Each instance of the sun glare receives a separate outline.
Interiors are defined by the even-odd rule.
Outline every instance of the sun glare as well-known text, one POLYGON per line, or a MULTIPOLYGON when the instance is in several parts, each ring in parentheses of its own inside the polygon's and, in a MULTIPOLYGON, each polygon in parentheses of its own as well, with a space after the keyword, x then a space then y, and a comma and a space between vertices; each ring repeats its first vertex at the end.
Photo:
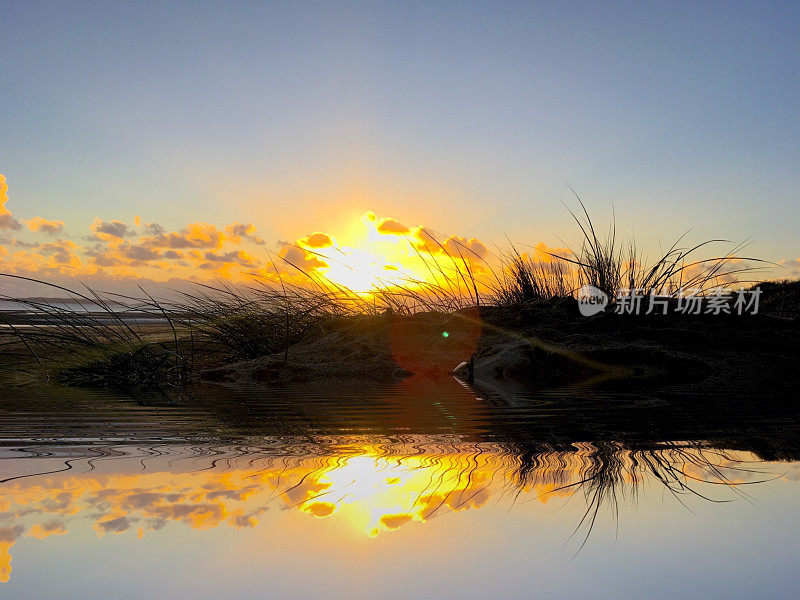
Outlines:
POLYGON ((358 293, 365 293, 376 287, 384 287, 396 278, 398 271, 387 267, 386 258, 382 257, 366 248, 341 248, 337 254, 342 253, 334 260, 330 260, 328 268, 323 270, 325 277, 338 284, 358 293))
POLYGON ((345 287, 354 292, 367 295, 376 288, 384 288, 399 284, 406 285, 413 280, 425 280, 428 272, 406 236, 383 233, 377 230, 374 214, 366 213, 359 218, 363 227, 358 227, 351 235, 350 239, 323 249, 318 252, 324 259, 328 266, 319 270, 322 275, 334 283, 345 287))

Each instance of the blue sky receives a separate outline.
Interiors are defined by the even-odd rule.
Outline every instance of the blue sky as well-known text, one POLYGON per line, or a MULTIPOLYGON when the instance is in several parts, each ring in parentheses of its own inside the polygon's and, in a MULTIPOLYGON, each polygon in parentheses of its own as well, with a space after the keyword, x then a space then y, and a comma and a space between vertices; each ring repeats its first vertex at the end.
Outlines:
POLYGON ((20 218, 42 217, 66 221, 64 235, 78 240, 95 218, 129 221, 136 215, 175 230, 194 220, 212 223, 253 222, 266 240, 294 238, 315 231, 337 232, 349 228, 365 210, 490 242, 576 239, 561 201, 575 188, 601 223, 609 215, 612 199, 622 233, 636 232, 641 245, 666 244, 691 226, 696 237, 755 238, 749 252, 775 261, 800 257, 800 4, 719 2, 547 3, 239 3, 213 4, 4 2, 0 4, 0 169, 9 185, 7 209, 20 218))

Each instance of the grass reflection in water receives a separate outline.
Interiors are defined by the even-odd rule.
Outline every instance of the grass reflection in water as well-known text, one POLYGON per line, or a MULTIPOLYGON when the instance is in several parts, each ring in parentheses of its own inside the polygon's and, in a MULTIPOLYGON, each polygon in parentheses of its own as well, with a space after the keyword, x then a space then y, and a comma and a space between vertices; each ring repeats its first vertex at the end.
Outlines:
POLYGON ((491 502, 507 502, 510 509, 522 502, 547 502, 555 498, 581 498, 586 508, 575 529, 577 551, 585 543, 603 507, 614 518, 621 498, 634 500, 641 485, 660 485, 680 502, 686 494, 721 503, 746 494, 741 487, 787 474, 745 452, 729 452, 693 444, 671 444, 644 450, 626 448, 619 444, 576 444, 570 449, 526 453, 502 444, 461 442, 454 438, 421 437, 379 444, 361 439, 329 439, 327 444, 293 445, 277 448, 189 446, 107 447, 65 452, 40 448, 35 452, 3 451, 3 492, 0 503, 0 581, 8 581, 11 571, 11 548, 22 539, 66 535, 81 522, 88 522, 99 536, 135 531, 140 538, 178 524, 201 530, 226 525, 236 528, 255 528, 266 511, 277 509, 299 511, 319 519, 343 519, 347 528, 374 537, 448 513, 481 508, 491 502))

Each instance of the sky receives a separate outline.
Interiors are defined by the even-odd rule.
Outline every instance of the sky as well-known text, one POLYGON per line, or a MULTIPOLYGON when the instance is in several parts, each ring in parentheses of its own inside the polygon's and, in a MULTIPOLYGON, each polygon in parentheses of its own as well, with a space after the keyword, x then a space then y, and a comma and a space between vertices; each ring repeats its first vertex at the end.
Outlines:
MULTIPOLYGON (((690 242, 708 239, 752 240, 745 253, 781 264, 775 276, 800 276, 800 5, 791 2, 443 3, 80 3, 0 2, 0 189, 0 270, 63 282, 86 281, 111 288, 127 282, 246 276, 246 272, 269 270, 269 253, 292 254, 310 268, 343 270, 314 252, 332 251, 367 277, 340 276, 350 285, 367 285, 387 266, 407 266, 424 230, 463 241, 486 255, 507 241, 560 249, 579 241, 564 202, 575 208, 574 188, 603 229, 615 211, 617 230, 654 255, 691 227, 690 242), (301 242, 317 232, 327 235, 331 245, 309 247, 301 242), (385 219, 399 224, 393 232, 379 232, 385 219)), ((13 294, 30 291, 17 282, 0 284, 13 294)))

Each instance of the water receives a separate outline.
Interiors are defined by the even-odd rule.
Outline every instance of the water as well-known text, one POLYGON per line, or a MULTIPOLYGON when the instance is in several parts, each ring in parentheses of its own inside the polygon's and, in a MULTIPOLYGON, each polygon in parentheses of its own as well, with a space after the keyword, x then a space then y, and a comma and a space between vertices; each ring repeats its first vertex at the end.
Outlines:
POLYGON ((5 390, 0 413, 0 586, 3 598, 62 597, 98 598, 253 597, 287 598, 530 597, 611 597, 796 598, 799 592, 800 472, 799 410, 785 398, 731 396, 733 391, 704 390, 702 399, 680 391, 605 393, 580 388, 523 395, 512 399, 482 397, 451 379, 411 381, 386 386, 353 384, 231 389, 210 386, 171 396, 134 397, 62 388, 5 390))

